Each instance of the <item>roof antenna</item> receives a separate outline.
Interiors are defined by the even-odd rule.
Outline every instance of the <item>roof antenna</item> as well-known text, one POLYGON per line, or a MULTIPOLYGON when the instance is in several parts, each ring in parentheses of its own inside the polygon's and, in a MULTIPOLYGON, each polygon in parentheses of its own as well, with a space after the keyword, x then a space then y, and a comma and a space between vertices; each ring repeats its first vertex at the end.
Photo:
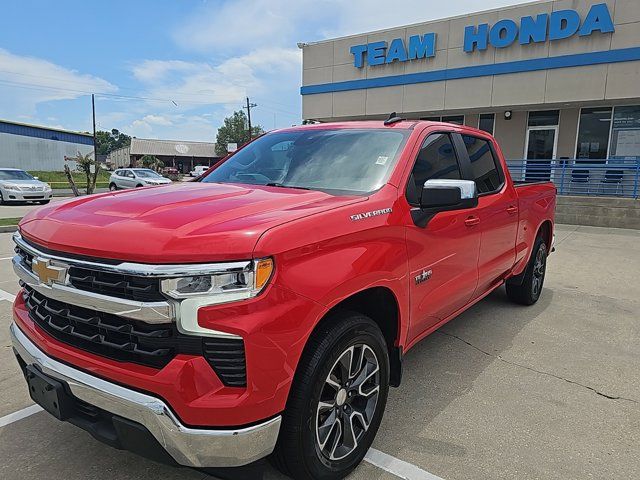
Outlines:
POLYGON ((387 120, 384 121, 384 125, 387 126, 401 121, 405 119, 398 116, 396 112, 392 112, 389 116, 387 120))

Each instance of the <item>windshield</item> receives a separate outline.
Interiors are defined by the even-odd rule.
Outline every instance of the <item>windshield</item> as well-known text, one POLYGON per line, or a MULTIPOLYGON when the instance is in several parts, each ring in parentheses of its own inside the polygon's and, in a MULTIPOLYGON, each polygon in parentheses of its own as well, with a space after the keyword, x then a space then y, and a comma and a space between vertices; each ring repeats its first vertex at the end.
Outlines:
POLYGON ((155 178, 160 177, 161 179, 161 175, 152 170, 146 169, 137 169, 133 170, 138 177, 145 178, 155 178))
POLYGON ((236 183, 290 187, 361 194, 374 191, 382 187, 387 180, 409 134, 409 130, 373 129, 340 129, 326 130, 310 129, 267 134, 256 140, 232 156, 201 181, 208 183, 236 183))
POLYGON ((26 171, 17 170, 0 170, 0 180, 36 180, 30 175, 26 171))

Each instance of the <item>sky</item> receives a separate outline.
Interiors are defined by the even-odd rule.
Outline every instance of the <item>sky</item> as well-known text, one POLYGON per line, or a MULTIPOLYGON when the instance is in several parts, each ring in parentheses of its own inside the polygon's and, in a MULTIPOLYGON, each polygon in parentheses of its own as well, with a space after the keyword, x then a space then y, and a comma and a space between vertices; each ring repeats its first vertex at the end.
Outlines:
POLYGON ((296 44, 432 20, 525 2, 529 0, 462 0, 446 2, 439 0, 146 0, 37 0, 4 0, 0 21, 0 119, 80 131, 91 131, 91 93, 96 93, 96 117, 98 130, 117 129, 135 137, 183 140, 215 141, 216 131, 226 116, 242 107, 247 96, 257 105, 252 111, 252 121, 268 130, 301 123, 301 53, 296 44))

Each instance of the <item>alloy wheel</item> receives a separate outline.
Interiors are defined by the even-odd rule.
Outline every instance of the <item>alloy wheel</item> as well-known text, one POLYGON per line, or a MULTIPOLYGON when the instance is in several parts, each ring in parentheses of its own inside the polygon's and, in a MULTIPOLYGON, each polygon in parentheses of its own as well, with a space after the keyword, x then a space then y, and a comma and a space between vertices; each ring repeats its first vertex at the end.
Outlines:
POLYGON ((316 436, 317 446, 324 457, 332 461, 340 460, 346 457, 356 449, 369 428, 375 414, 380 388, 380 368, 378 359, 374 351, 366 344, 357 344, 347 348, 338 358, 329 372, 322 389, 316 412, 316 436))
POLYGON ((539 248, 536 255, 534 263, 533 270, 532 292, 534 296, 538 296, 541 291, 545 273, 546 265, 546 246, 543 242, 539 248))

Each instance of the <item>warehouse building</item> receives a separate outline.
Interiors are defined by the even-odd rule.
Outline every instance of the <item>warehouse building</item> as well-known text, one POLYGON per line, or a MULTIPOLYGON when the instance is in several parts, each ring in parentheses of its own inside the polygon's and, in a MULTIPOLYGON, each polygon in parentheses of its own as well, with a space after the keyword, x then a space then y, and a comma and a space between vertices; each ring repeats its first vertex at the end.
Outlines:
POLYGON ((79 151, 83 156, 94 152, 93 136, 90 134, 0 120, 0 167, 23 169, 29 171, 63 171, 66 157, 76 157, 79 151))
POLYGON ((147 155, 154 156, 162 161, 166 167, 176 168, 181 173, 187 173, 193 170, 195 166, 201 165, 210 166, 220 159, 215 153, 215 143, 205 142, 182 141, 147 139, 132 137, 130 146, 113 151, 107 157, 106 163, 110 169, 130 166, 141 166, 141 158, 147 155))
POLYGON ((300 45, 303 51, 303 84, 301 89, 304 119, 326 121, 386 118, 392 111, 406 118, 440 120, 469 125, 495 134, 508 159, 545 160, 572 159, 576 162, 637 162, 640 158, 640 0, 556 0, 532 2, 528 4, 313 43, 300 45))

